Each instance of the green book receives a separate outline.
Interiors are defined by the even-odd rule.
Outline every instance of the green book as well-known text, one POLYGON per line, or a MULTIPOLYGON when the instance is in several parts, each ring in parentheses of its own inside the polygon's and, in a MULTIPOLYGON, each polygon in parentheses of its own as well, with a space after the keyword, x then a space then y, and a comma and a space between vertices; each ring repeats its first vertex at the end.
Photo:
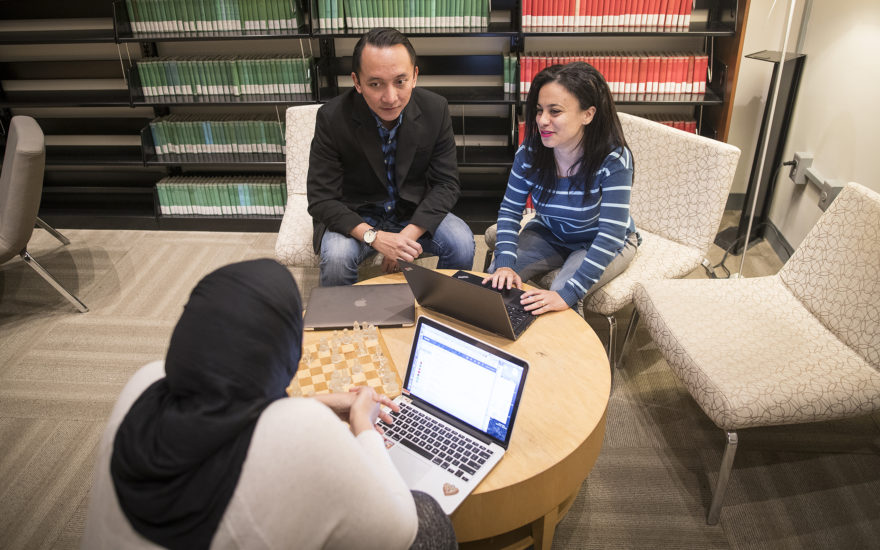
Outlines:
POLYGON ((232 214, 236 217, 240 217, 241 213, 241 208, 237 188, 232 181, 231 178, 227 177, 224 185, 225 185, 230 202, 232 211, 232 214))
POLYGON ((267 0, 268 13, 269 13, 270 30, 275 31, 275 33, 280 33, 287 30, 289 18, 286 17, 279 0, 267 0))
POLYGON ((133 33, 140 32, 139 26, 139 22, 133 5, 134 1, 132 0, 125 0, 125 4, 127 16, 133 33))
POLYGON ((164 185, 160 182, 155 183, 156 195, 157 199, 158 199, 160 215, 166 215, 166 203, 164 185))
MULTIPOLYGON (((210 198, 211 210, 212 215, 217 216, 221 216, 224 214, 223 207, 217 188, 217 184, 213 176, 206 185, 207 186, 206 190, 209 197, 210 198)), ((221 19, 219 22, 223 22, 221 19)))
POLYGON ((154 87, 150 78, 149 68, 150 62, 141 60, 141 61, 136 63, 137 75, 140 82, 141 92, 145 99, 154 97, 155 93, 154 87))

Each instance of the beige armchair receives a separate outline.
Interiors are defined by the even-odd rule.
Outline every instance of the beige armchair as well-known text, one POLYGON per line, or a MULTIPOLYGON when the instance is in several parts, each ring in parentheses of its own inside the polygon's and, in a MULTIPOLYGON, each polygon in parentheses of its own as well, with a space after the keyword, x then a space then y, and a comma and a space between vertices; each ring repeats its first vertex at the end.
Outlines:
MULTIPOLYGON (((617 322, 614 314, 632 302, 633 291, 639 282, 683 277, 699 266, 713 241, 719 227, 741 151, 732 145, 681 131, 637 116, 619 113, 625 137, 633 153, 635 168, 631 204, 631 212, 643 241, 627 270, 586 298, 583 304, 584 312, 591 311, 605 316, 609 324, 608 357, 613 367, 616 363, 617 322)), ((484 233, 488 248, 492 251, 495 245, 495 226, 484 233)), ((535 283, 547 287, 557 272, 551 272, 535 283)), ((632 333, 629 329, 623 347, 632 333)))
POLYGON ((750 279, 649 281, 637 285, 634 301, 648 331, 671 368, 709 418, 726 433, 727 441, 707 520, 712 525, 718 520, 738 441, 737 430, 753 427, 814 422, 868 414, 880 408, 880 194, 852 182, 841 192, 777 275, 750 279))
POLYGON ((43 132, 35 120, 27 116, 16 116, 11 118, 0 180, 0 265, 17 255, 31 267, 81 312, 87 312, 88 308, 75 296, 66 289, 41 265, 26 250, 36 224, 46 230, 65 245, 69 244, 69 240, 37 216, 42 192, 45 163, 45 141, 43 132))
POLYGON ((306 194, 306 184, 311 144, 314 134, 315 124, 319 103, 301 106, 294 106, 287 109, 285 134, 286 144, 286 178, 288 198, 275 248, 276 260, 285 265, 300 267, 318 267, 318 257, 313 251, 312 243, 313 231, 312 217, 307 212, 308 202, 306 194))

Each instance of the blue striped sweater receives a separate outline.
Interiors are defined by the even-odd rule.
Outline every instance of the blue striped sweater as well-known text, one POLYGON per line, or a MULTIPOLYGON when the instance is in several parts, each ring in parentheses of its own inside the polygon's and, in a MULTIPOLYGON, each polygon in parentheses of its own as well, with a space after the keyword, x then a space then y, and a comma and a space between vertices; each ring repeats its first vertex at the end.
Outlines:
POLYGON ((581 186, 586 191, 573 189, 570 178, 557 178, 557 190, 548 203, 540 203, 539 199, 543 188, 539 183, 525 178, 526 171, 531 165, 532 149, 521 146, 515 156, 506 191, 498 213, 495 267, 515 267, 518 235, 527 197, 531 194, 536 213, 535 220, 545 226, 560 240, 567 243, 587 243, 589 247, 584 260, 574 275, 558 293, 570 306, 586 294, 588 290, 600 277, 610 262, 624 246, 627 235, 636 230, 630 214, 630 200, 633 171, 632 153, 626 148, 618 148, 607 155, 590 186, 581 186))

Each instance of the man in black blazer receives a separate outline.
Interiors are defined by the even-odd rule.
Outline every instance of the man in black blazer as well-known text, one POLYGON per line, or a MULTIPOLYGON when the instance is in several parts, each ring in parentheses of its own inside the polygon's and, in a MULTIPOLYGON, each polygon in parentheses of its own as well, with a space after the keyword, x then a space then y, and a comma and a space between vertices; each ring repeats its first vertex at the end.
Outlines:
POLYGON ((460 194, 455 143, 447 101, 437 94, 415 87, 418 74, 414 49, 405 36, 394 29, 372 29, 361 38, 354 49, 352 78, 355 86, 324 105, 318 110, 307 180, 308 210, 314 221, 314 250, 320 255, 321 287, 356 283, 358 263, 377 252, 384 255, 383 270, 388 273, 397 270, 397 259, 412 261, 426 251, 438 255, 438 268, 472 269, 475 238, 466 223, 450 213, 460 194))

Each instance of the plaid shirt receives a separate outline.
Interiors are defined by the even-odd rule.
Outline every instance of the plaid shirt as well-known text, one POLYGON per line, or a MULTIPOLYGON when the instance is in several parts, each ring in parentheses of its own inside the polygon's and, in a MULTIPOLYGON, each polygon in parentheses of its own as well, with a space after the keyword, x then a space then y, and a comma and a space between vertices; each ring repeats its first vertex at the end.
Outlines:
POLYGON ((388 198, 381 206, 386 216, 393 212, 399 197, 396 186, 396 180, 395 173, 398 130, 402 121, 403 114, 401 113, 394 127, 390 130, 385 127, 379 117, 372 113, 376 121, 382 145, 382 150, 386 167, 388 198))

